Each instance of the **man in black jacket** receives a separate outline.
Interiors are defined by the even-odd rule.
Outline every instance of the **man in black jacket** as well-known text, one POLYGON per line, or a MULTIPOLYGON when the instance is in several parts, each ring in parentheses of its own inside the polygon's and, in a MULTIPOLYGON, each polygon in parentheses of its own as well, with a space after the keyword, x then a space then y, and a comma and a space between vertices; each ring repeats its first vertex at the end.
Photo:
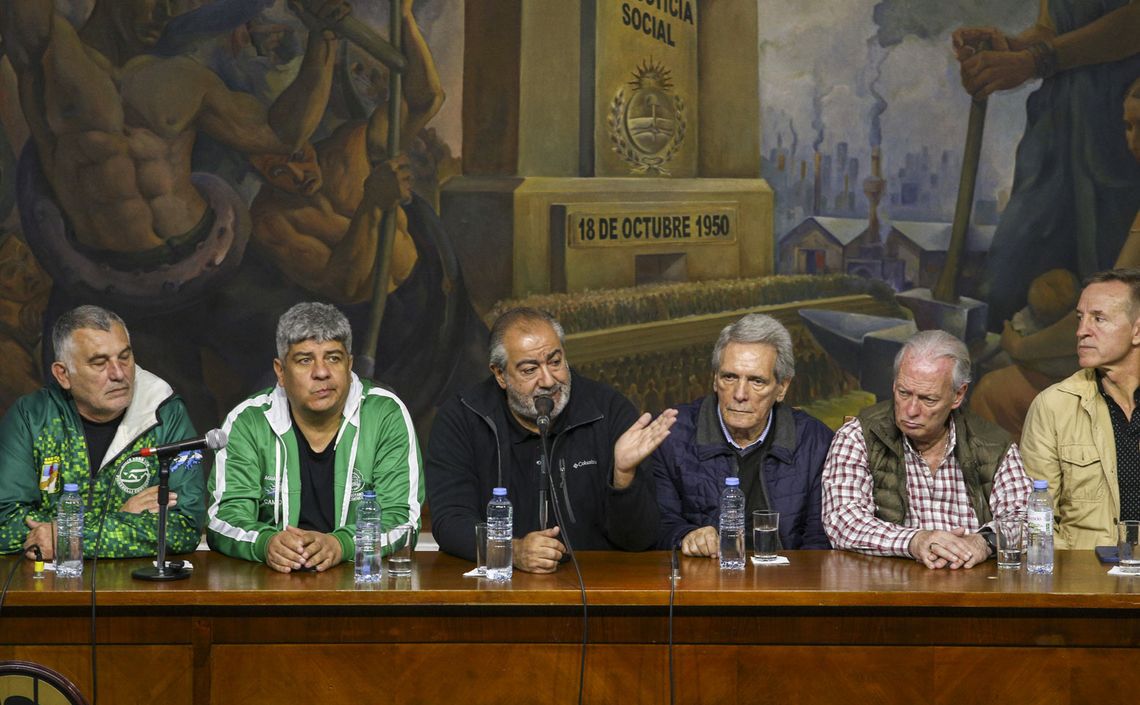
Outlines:
POLYGON ((660 522, 652 473, 637 466, 664 441, 677 415, 670 409, 651 422, 650 414, 638 415, 631 403, 611 388, 578 375, 573 379, 565 353, 563 329, 551 315, 530 308, 508 310, 493 324, 490 341, 490 368, 492 376, 444 404, 437 414, 429 441, 425 469, 433 534, 442 550, 469 560, 474 560, 474 523, 486 519, 486 506, 494 486, 506 487, 514 508, 514 566, 526 572, 553 573, 569 545, 580 550, 645 550, 653 546, 660 522), (552 509, 548 526, 540 524, 541 443, 535 399, 547 395, 552 403, 548 441, 550 464, 549 502, 552 509))

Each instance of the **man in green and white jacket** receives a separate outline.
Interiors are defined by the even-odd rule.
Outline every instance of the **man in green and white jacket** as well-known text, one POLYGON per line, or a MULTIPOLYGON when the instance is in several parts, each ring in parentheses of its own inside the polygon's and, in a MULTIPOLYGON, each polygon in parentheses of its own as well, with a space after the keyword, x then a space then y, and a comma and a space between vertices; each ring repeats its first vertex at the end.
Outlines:
MULTIPOLYGON (((53 380, 43 388, 19 399, 0 422, 0 554, 38 549, 46 560, 54 556, 56 506, 65 483, 77 483, 85 503, 84 554, 89 557, 149 556, 157 554, 158 460, 132 455, 139 449, 183 441, 196 436, 184 404, 165 381, 136 366, 127 329, 118 315, 96 306, 80 306, 61 315, 53 326, 52 344, 56 359, 51 368, 53 380)), ((166 542, 169 553, 191 552, 199 544, 204 505, 204 484, 200 455, 172 465, 166 542)))
POLYGON ((352 374, 351 329, 347 320, 333 305, 301 302, 286 312, 278 322, 274 368, 279 384, 242 402, 228 416, 223 427, 229 438, 228 447, 218 452, 214 470, 209 477, 208 540, 212 548, 232 557, 264 562, 276 571, 326 570, 355 555, 354 541, 356 506, 366 486, 376 489, 385 531, 408 522, 418 529, 424 493, 421 458, 411 418, 404 404, 390 391, 352 374))

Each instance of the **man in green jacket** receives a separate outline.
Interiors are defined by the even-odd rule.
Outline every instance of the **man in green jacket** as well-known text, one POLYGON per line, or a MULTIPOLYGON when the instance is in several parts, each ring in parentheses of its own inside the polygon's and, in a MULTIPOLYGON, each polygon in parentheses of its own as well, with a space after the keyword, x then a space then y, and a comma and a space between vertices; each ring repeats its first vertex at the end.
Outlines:
MULTIPOLYGON (((55 509, 65 483, 76 483, 85 501, 84 554, 89 557, 147 556, 157 554, 158 460, 134 455, 139 449, 178 442, 196 436, 184 405, 165 381, 136 366, 126 326, 118 315, 96 306, 82 306, 62 314, 54 324, 52 342, 56 359, 51 368, 53 381, 43 388, 18 400, 0 423, 0 552, 33 551, 36 546, 46 560, 54 557, 55 509)), ((200 455, 189 455, 175 462, 170 478, 167 548, 172 553, 192 552, 199 543, 205 497, 200 455)))
POLYGON ((366 486, 375 488, 381 507, 384 530, 409 522, 418 529, 424 492, 421 459, 410 415, 402 402, 392 392, 352 374, 351 329, 346 317, 332 305, 300 302, 279 318, 274 366, 278 384, 251 397, 230 412, 223 427, 230 441, 218 454, 209 480, 208 539, 211 547, 227 555, 265 563, 281 573, 303 570, 323 571, 355 556, 355 508, 366 486))

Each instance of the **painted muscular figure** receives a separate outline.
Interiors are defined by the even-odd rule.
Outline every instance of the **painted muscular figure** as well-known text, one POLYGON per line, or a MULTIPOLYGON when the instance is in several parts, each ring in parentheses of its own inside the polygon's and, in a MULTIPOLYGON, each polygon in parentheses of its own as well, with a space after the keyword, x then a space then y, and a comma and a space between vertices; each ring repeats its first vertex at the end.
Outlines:
MULTIPOLYGON (((332 135, 314 146, 306 145, 290 156, 260 155, 252 160, 270 186, 261 190, 251 206, 254 246, 296 283, 341 305, 370 301, 381 219, 384 212, 396 206, 397 225, 388 291, 392 291, 409 276, 418 258, 404 210, 396 205, 410 200, 412 175, 405 157, 386 161, 387 111, 383 104, 374 110, 368 122, 350 122, 340 126, 332 135)), ((401 144, 408 144, 438 111, 445 97, 430 51, 413 17, 411 0, 402 0, 404 50, 408 63, 403 82, 401 144)))
POLYGON ((15 234, 0 231, 0 359, 4 360, 3 373, 0 377, 0 414, 4 413, 20 396, 33 392, 43 384, 37 352, 41 337, 43 313, 51 287, 51 281, 39 266, 24 242, 15 234))
MULTIPOLYGON (((199 131, 245 153, 292 153, 310 136, 324 110, 331 82, 335 40, 331 34, 311 30, 302 68, 296 80, 268 110, 250 96, 228 90, 215 73, 188 58, 147 55, 170 19, 169 0, 98 0, 89 19, 78 32, 54 9, 52 0, 24 0, 0 3, 0 33, 17 74, 21 104, 46 177, 81 247, 110 254, 147 252, 195 231, 208 215, 207 202, 191 181, 190 154, 199 131)), ((349 7, 340 0, 304 0, 304 8, 323 21, 344 17, 349 7)))
MULTIPOLYGON (((393 387, 412 413, 421 432, 425 430, 436 405, 486 373, 486 329, 472 308, 450 239, 427 201, 411 194, 412 175, 405 157, 390 160, 385 148, 388 129, 387 104, 375 108, 368 121, 347 122, 314 146, 307 145, 288 158, 275 155, 256 156, 252 161, 267 181, 251 205, 254 248, 294 283, 340 305, 355 328, 366 329, 369 319, 382 215, 390 210, 396 215, 396 227, 382 335, 376 351, 353 350, 355 354, 369 354, 377 361, 375 378, 393 387)), ((403 75, 400 143, 409 144, 438 110, 445 98, 432 57, 412 14, 412 0, 401 0, 404 45, 407 67, 403 75)))

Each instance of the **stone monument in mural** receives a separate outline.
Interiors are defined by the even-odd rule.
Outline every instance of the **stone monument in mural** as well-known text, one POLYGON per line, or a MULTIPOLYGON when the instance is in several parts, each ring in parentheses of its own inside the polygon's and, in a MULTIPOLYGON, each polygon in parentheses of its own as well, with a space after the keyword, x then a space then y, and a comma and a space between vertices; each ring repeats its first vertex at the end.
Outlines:
POLYGON ((596 176, 623 176, 632 175, 691 177, 697 174, 697 138, 699 125, 697 91, 697 60, 698 56, 697 11, 694 2, 597 2, 596 16, 595 113, 594 115, 596 176))
POLYGON ((465 9, 466 66, 464 93, 464 176, 450 182, 440 198, 446 226, 472 245, 462 254, 486 299, 477 303, 485 308, 499 298, 670 281, 702 280, 763 275, 773 272, 771 190, 759 177, 759 106, 757 97, 756 4, 735 0, 700 5, 690 0, 632 0, 625 2, 469 3, 465 9), (500 254, 499 262, 486 267, 488 247, 500 254))

